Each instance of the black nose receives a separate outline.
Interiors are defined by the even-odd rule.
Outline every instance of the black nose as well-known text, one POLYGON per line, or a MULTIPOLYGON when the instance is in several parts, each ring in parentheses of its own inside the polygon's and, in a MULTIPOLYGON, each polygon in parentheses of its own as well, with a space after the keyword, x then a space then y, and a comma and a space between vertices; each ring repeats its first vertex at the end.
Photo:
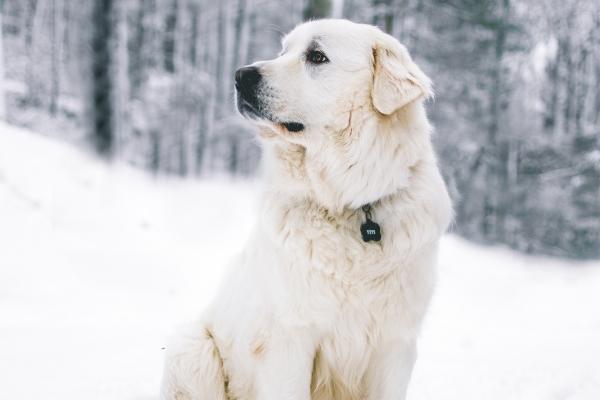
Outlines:
POLYGON ((257 67, 251 66, 247 66, 239 69, 235 72, 235 86, 238 91, 246 93, 250 92, 254 92, 257 86, 261 79, 260 73, 257 67))

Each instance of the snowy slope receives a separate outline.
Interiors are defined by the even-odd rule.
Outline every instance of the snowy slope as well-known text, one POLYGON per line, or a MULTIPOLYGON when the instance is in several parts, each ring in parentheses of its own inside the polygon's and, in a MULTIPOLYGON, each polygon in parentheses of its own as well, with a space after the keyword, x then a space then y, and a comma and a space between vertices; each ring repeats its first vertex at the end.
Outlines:
MULTIPOLYGON (((253 184, 156 179, 125 166, 106 164, 85 153, 19 129, 0 124, 0 399, 156 399, 165 338, 178 323, 195 317, 213 293, 224 264, 243 244, 252 223, 255 205, 253 184)), ((482 249, 450 235, 443 240, 439 287, 420 342, 420 355, 410 391, 410 400, 449 399, 474 400, 487 399, 600 399, 600 262, 577 264, 523 256, 501 249, 482 249)))

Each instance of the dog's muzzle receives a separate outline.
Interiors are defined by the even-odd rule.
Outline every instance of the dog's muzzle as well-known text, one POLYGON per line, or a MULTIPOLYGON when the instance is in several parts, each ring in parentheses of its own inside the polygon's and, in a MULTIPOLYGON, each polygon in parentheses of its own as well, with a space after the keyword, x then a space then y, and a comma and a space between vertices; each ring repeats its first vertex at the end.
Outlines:
POLYGON ((259 85, 262 79, 262 77, 258 68, 254 66, 247 66, 239 69, 235 72, 235 86, 237 93, 237 107, 241 114, 245 116, 249 114, 261 117, 260 106, 257 95, 259 85))
POLYGON ((262 81, 262 76, 258 67, 254 66, 246 66, 239 69, 235 72, 235 86, 237 94, 237 108, 242 115, 248 118, 260 118, 272 121, 272 122, 281 126, 291 132, 299 132, 304 130, 304 124, 293 121, 282 121, 274 117, 267 111, 265 111, 264 105, 260 103, 259 96, 260 88, 262 81))

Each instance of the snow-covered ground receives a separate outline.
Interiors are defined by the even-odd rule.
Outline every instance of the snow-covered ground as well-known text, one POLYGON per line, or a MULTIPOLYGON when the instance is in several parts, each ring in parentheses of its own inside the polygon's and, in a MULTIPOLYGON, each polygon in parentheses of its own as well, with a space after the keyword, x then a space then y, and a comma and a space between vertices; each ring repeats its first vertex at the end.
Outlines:
MULTIPOLYGON (((178 323, 194 318, 211 297, 227 259, 241 247, 252 223, 255 205, 253 183, 213 182, 156 178, 122 165, 110 165, 69 146, 0 123, 0 399, 129 399, 134 400, 155 399, 160 378, 164 342, 178 323)), ((420 353, 410 390, 410 400, 600 399, 600 262, 573 263, 519 255, 504 249, 477 247, 451 235, 443 239, 439 285, 420 343, 420 353)))

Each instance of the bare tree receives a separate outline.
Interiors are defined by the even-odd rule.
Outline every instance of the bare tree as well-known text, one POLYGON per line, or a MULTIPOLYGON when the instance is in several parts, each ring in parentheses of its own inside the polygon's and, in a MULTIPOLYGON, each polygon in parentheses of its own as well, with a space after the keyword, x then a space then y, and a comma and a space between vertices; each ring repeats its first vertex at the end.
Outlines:
POLYGON ((129 2, 118 2, 113 5, 112 21, 115 49, 113 59, 111 74, 111 78, 113 82, 113 113, 114 117, 112 130, 116 140, 114 141, 115 151, 120 151, 120 147, 128 140, 131 128, 129 106, 130 97, 129 62, 128 41, 129 43, 128 24, 128 6, 129 2))
POLYGON ((332 4, 331 0, 308 0, 303 11, 303 20, 325 18, 331 15, 332 4))
POLYGON ((372 23, 379 26, 387 32, 392 33, 394 29, 394 19, 393 4, 393 0, 373 0, 374 14, 372 23))
POLYGON ((38 17, 38 0, 27 0, 24 22, 24 32, 25 50, 27 59, 25 75, 25 82, 27 86, 27 101, 30 103, 37 103, 38 101, 35 87, 35 82, 33 69, 36 64, 34 54, 35 49, 34 47, 37 29, 36 29, 38 17))
POLYGON ((51 47, 51 73, 49 111, 52 116, 56 116, 60 92, 61 59, 63 42, 61 34, 63 7, 63 0, 52 0, 51 9, 52 13, 50 33, 51 47))
POLYGON ((113 0, 95 0, 92 16, 92 27, 93 31, 92 44, 92 118, 93 137, 96 148, 100 154, 111 154, 113 149, 114 141, 113 123, 115 118, 113 100, 113 83, 111 77, 111 67, 113 63, 113 58, 111 48, 111 40, 113 36, 113 26, 112 22, 113 0))
POLYGON ((171 73, 175 72, 175 58, 176 36, 177 20, 179 15, 178 10, 180 7, 180 0, 172 0, 167 12, 165 19, 163 46, 164 67, 166 71, 171 73))

